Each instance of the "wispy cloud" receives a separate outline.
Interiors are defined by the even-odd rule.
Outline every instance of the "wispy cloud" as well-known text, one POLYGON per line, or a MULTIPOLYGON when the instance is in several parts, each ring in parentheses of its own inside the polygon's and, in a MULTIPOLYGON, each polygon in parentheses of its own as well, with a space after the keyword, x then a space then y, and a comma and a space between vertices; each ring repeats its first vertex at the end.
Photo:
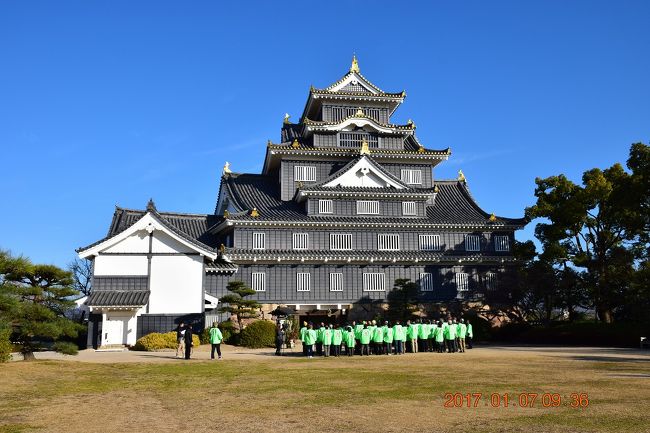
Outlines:
POLYGON ((508 154, 513 153, 513 150, 507 149, 502 149, 498 150, 494 150, 489 152, 471 153, 471 154, 463 152, 456 154, 452 153, 451 157, 445 164, 448 166, 458 166, 473 163, 480 161, 494 159, 502 156, 508 154))

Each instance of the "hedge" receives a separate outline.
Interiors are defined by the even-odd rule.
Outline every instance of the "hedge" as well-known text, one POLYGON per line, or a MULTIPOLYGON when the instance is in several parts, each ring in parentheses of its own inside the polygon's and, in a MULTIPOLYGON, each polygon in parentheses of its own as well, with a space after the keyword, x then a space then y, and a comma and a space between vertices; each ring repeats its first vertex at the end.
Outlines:
POLYGON ((273 347, 275 346, 276 326, 273 322, 264 320, 258 320, 247 326, 241 333, 240 345, 251 348, 273 347))
POLYGON ((11 334, 11 328, 0 328, 0 362, 6 362, 11 359, 12 345, 9 339, 11 334))
MULTIPOLYGON (((176 349, 178 345, 176 337, 176 331, 165 333, 152 333, 144 336, 137 340, 132 349, 139 351, 152 351, 166 349, 176 349)), ((200 344, 200 340, 199 335, 193 334, 192 338, 193 344, 197 348, 200 344)))

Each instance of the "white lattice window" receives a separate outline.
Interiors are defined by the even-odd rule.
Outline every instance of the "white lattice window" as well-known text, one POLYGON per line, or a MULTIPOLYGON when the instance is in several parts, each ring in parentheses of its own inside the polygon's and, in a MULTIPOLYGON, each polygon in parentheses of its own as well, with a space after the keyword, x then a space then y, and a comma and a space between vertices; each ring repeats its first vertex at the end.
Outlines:
POLYGON ((494 241, 495 251, 502 252, 509 251, 510 249, 509 241, 509 237, 504 235, 496 235, 498 236, 494 236, 494 241))
POLYGON ((385 291, 385 273, 363 273, 363 291, 367 292, 372 291, 385 291))
POLYGON ((395 251, 400 250, 399 234, 378 234, 378 250, 383 251, 395 251))
POLYGON ((293 249, 296 250, 304 250, 308 249, 308 245, 309 237, 308 233, 294 233, 293 236, 293 249))
POLYGON ((469 290, 469 275, 466 273, 456 273, 455 276, 455 281, 456 287, 458 292, 465 292, 469 290))
POLYGON ((497 276, 495 273, 489 272, 483 276, 483 280, 484 286, 487 291, 492 291, 496 290, 497 284, 497 276))
POLYGON ((296 276, 296 287, 298 292, 303 292, 310 291, 310 273, 297 273, 296 276))
POLYGON ((263 272, 253 272, 251 282, 252 282, 251 287, 254 291, 258 292, 262 292, 266 290, 265 284, 266 274, 263 272))
POLYGON ((316 166, 294 166, 294 181, 316 181, 316 166))
POLYGON ((352 234, 330 234, 330 250, 352 250, 352 234))
POLYGON ((379 214, 379 201, 356 201, 357 209, 357 214, 379 214))
POLYGON ((335 292, 343 291, 343 273, 330 273, 329 276, 329 283, 330 291, 337 291, 335 292))
POLYGON ((440 242, 440 235, 433 235, 429 234, 427 235, 419 235, 419 249, 426 251, 438 251, 441 249, 440 242))
POLYGON ((465 250, 468 251, 480 251, 480 236, 476 235, 466 235, 465 240, 465 250))
POLYGON ((401 169, 401 180, 407 184, 422 184, 422 170, 408 169, 401 169))
POLYGON ((434 291, 434 274, 430 273, 420 273, 420 290, 423 291, 434 291))
POLYGON ((333 200, 329 200, 328 199, 324 200, 319 200, 318 203, 319 214, 332 214, 333 212, 333 200))
POLYGON ((252 236, 252 248, 256 250, 261 250, 265 249, 265 233, 253 233, 252 236))
POLYGON ((403 201, 402 204, 402 215, 411 216, 417 216, 418 212, 418 208, 416 206, 414 201, 403 201))

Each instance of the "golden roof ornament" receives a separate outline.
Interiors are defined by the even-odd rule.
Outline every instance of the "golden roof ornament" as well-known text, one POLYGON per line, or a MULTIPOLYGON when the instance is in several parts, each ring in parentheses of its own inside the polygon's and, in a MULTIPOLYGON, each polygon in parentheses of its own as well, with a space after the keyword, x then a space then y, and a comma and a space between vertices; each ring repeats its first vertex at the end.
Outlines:
POLYGON ((267 140, 267 147, 268 147, 272 146, 273 142, 272 144, 272 140, 268 139, 270 140, 267 140))
POLYGON ((303 188, 304 185, 302 181, 298 181, 297 184, 297 188, 299 189, 303 188))
POLYGON ((419 154, 425 153, 425 150, 423 146, 421 145, 419 145, 418 149, 418 153, 421 153, 419 154))
POLYGON ((231 174, 232 172, 230 168, 230 163, 227 161, 226 161, 223 168, 222 173, 223 177, 224 176, 231 174))
POLYGON ((353 57, 350 69, 349 71, 351 72, 360 73, 360 71, 356 55, 353 55, 353 57))
POLYGON ((224 210, 224 218, 228 219, 230 216, 230 212, 228 210, 224 210))
POLYGON ((458 173, 458 181, 461 182, 466 182, 466 178, 462 170, 459 170, 458 173))
POLYGON ((407 122, 407 125, 412 126, 414 126, 414 124, 413 120, 409 118, 407 122))
POLYGON ((256 218, 260 216, 260 214, 256 207, 255 207, 251 210, 250 215, 250 216, 256 218))
POLYGON ((362 139, 360 151, 360 155, 369 155, 370 153, 370 151, 368 143, 365 138, 362 138, 362 139))
POLYGON ((297 138, 295 138, 294 141, 293 141, 291 146, 295 149, 299 148, 300 146, 300 144, 297 138))
POLYGON ((494 213, 493 213, 489 216, 488 220, 491 222, 495 222, 497 219, 494 213))
POLYGON ((359 106, 355 114, 356 117, 363 117, 364 115, 363 109, 360 107, 359 106))
POLYGON ((287 113, 285 113, 284 120, 283 119, 283 124, 289 124, 290 122, 290 115, 287 113))
POLYGON ((224 253, 225 253, 226 248, 224 244, 222 244, 224 243, 220 244, 219 248, 219 252, 223 254, 224 253))
POLYGON ((435 185, 434 188, 434 193, 437 193, 435 194, 439 193, 440 190, 438 185, 435 185))

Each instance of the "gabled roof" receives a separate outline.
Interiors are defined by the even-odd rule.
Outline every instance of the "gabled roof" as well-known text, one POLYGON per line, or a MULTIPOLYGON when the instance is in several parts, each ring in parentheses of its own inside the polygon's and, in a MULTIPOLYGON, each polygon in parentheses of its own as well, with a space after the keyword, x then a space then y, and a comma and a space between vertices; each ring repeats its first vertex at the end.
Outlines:
MULTIPOLYGON (((407 190, 411 187, 394 176, 383 168, 380 164, 376 163, 369 155, 361 155, 353 160, 324 180, 308 185, 312 188, 320 188, 324 187, 329 188, 337 187, 339 185, 334 185, 337 180, 351 171, 356 171, 362 165, 366 168, 372 169, 376 175, 377 175, 388 184, 390 188, 407 190)), ((363 186, 361 185, 345 185, 341 184, 341 186, 363 186)), ((385 186, 381 188, 387 188, 385 186)))
POLYGON ((307 131, 317 130, 324 131, 339 131, 347 126, 352 125, 362 127, 367 125, 373 128, 374 130, 388 134, 401 132, 402 133, 412 133, 415 129, 415 125, 411 123, 405 125, 387 124, 379 122, 372 117, 362 113, 357 113, 336 122, 316 121, 307 118, 303 120, 304 130, 307 131))
POLYGON ((147 304, 149 298, 150 292, 139 290, 135 291, 131 290, 93 290, 86 300, 85 305, 93 307, 141 307, 147 304))

